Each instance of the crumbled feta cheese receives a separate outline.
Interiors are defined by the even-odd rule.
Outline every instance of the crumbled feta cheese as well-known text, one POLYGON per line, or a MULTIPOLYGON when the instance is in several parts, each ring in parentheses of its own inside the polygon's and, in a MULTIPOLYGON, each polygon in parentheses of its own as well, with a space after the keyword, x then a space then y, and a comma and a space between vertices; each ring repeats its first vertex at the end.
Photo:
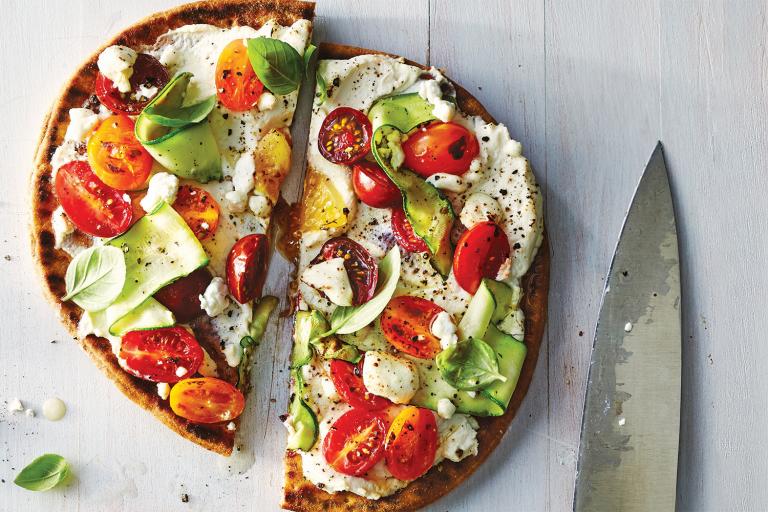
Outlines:
POLYGON ((87 135, 99 121, 99 115, 89 109, 83 108, 74 108, 69 110, 70 121, 66 131, 64 139, 80 142, 85 140, 87 135))
POLYGON ((170 391, 170 385, 167 383, 157 383, 157 392, 159 396, 162 400, 164 400, 168 399, 170 391))
POLYGON ((418 390, 419 384, 419 373, 414 363, 408 360, 385 352, 375 351, 367 351, 365 357, 363 367, 363 382, 368 392, 388 399, 395 403, 402 404, 408 403, 418 390))
POLYGON ((461 193, 467 190, 469 184, 460 176, 447 173, 435 173, 428 177, 426 181, 437 188, 443 190, 456 193, 461 193))
POLYGON ((232 180, 234 190, 226 193, 224 198, 230 203, 230 210, 234 212, 240 212, 244 211, 247 204, 247 198, 254 186, 255 182, 255 174, 256 170, 254 156, 250 153, 243 153, 237 161, 235 165, 232 180))
POLYGON ((24 411, 26 416, 29 417, 35 417, 35 413, 33 409, 29 408, 24 411))
POLYGON ((59 206, 53 211, 51 220, 54 236, 54 247, 57 249, 61 248, 62 244, 68 235, 74 232, 74 225, 69 220, 66 214, 61 206, 59 206))
POLYGON ((236 429, 236 424, 233 422, 229 422, 226 427, 228 431, 235 431, 236 429))
POLYGON ((437 337, 440 341, 441 347, 444 349, 456 344, 458 341, 458 337, 455 324, 450 314, 445 311, 441 311, 433 320, 430 329, 433 335, 437 337))
POLYGON ((511 264, 512 266, 511 258, 507 257, 502 263, 497 273, 496 280, 499 281, 503 281, 507 279, 510 275, 511 271, 511 264))
POLYGON ((177 377, 182 377, 188 373, 188 372, 187 368, 181 366, 177 368, 176 372, 175 372, 177 377))
POLYGON ((207 287, 203 294, 199 296, 201 306, 211 318, 217 316, 223 312, 229 304, 229 300, 227 296, 227 286, 224 280, 220 277, 214 277, 207 287))
POLYGON ((18 398, 15 398, 9 402, 7 406, 8 411, 12 413, 21 412, 25 409, 22 403, 18 398))
POLYGON ((147 87, 146 84, 140 84, 135 93, 136 99, 140 99, 147 100, 154 97, 158 91, 158 87, 154 86, 147 87))
POLYGON ((258 100, 257 106, 259 111, 265 111, 270 110, 275 107, 276 101, 276 97, 272 94, 268 92, 264 91, 261 95, 258 100))
POLYGON ((151 177, 146 195, 140 202, 141 207, 148 213, 152 212, 162 200, 171 205, 175 201, 179 186, 179 181, 177 176, 166 172, 159 172, 151 177))
POLYGON ((504 215, 500 205, 494 198, 487 194, 482 192, 476 192, 468 197, 460 213, 460 219, 463 225, 468 229, 472 228, 476 224, 490 220, 499 224, 503 221, 504 215))
POLYGON ((353 292, 347 272, 344 266, 344 259, 340 257, 323 261, 309 267, 302 273, 301 280, 308 285, 315 289, 324 293, 331 302, 340 306, 352 306, 353 292))
POLYGON ((521 309, 517 309, 512 311, 499 323, 498 327, 504 332, 514 337, 519 340, 523 340, 525 331, 525 315, 521 309))
POLYGON ((437 413, 440 417, 445 419, 449 419, 453 416, 456 411, 456 407, 448 398, 443 398, 438 400, 437 407, 437 413))
POLYGON ((223 350, 227 363, 231 367, 237 367, 240 363, 242 361, 243 351, 239 341, 231 343, 228 343, 223 350))
POLYGON ((477 455, 478 451, 477 429, 479 428, 477 421, 473 417, 463 414, 455 414, 449 419, 439 422, 438 428, 439 440, 438 450, 436 455, 436 459, 446 459, 457 462, 471 455, 477 455))
POLYGON ((113 45, 102 51, 98 58, 97 64, 100 73, 112 81, 115 87, 122 93, 127 93, 132 89, 129 80, 133 73, 133 66, 138 55, 133 49, 125 46, 113 45))
POLYGON ((85 145, 79 142, 70 140, 65 140, 61 145, 57 147, 51 159, 52 175, 54 179, 59 168, 68 163, 74 161, 86 161, 87 157, 85 149, 85 145))
POLYGON ((456 112, 456 107, 454 103, 442 99, 442 93, 440 83, 436 80, 425 80, 419 84, 419 88, 418 93, 420 97, 426 100, 433 105, 433 109, 432 114, 438 119, 444 122, 448 122, 452 120, 456 112))
POLYGON ((217 366, 215 362, 204 348, 203 351, 203 361, 201 365, 198 370, 201 375, 205 377, 217 377, 217 366))
POLYGON ((624 327, 625 332, 631 332, 633 328, 633 324, 631 322, 627 322, 624 327))
POLYGON ((251 210, 257 217, 264 218, 269 216, 271 204, 268 198, 259 194, 255 194, 249 198, 248 205, 251 210))

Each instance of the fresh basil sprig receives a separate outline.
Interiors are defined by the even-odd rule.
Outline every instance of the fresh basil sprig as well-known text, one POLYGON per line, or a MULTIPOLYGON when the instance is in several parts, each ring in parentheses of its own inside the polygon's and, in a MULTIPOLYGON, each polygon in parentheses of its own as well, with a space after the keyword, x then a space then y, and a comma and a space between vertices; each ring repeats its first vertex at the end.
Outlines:
POLYGON ((126 265, 123 251, 116 247, 106 245, 104 246, 93 246, 79 253, 70 263, 65 276, 66 289, 67 293, 62 299, 64 301, 71 300, 86 311, 99 311, 110 305, 118 296, 122 290, 126 277, 126 265))
POLYGON ((499 367, 497 357, 492 347, 484 341, 476 338, 470 338, 449 347, 438 354, 436 358, 437 365, 443 379, 456 389, 468 391, 476 391, 484 388, 498 380, 504 382, 508 379, 499 373, 499 367))
POLYGON ((35 459, 21 471, 15 479, 14 483, 19 486, 32 491, 46 491, 55 487, 67 479, 69 472, 69 466, 67 462, 62 456, 54 454, 45 454, 35 459))
POLYGON ((327 84, 324 78, 318 69, 316 73, 317 90, 316 93, 317 101, 318 105, 322 105, 327 99, 327 84))
POLYGON ((330 320, 331 327, 329 331, 320 336, 326 337, 336 333, 341 334, 351 334, 365 327, 377 318, 385 308, 395 291, 400 274, 401 260, 399 248, 396 244, 386 255, 379 264, 379 276, 384 275, 384 284, 370 301, 358 306, 340 306, 335 309, 330 320))
POLYGON ((305 72, 307 72, 312 58, 317 50, 316 46, 310 43, 305 52, 303 56, 305 72))
POLYGON ((272 93, 278 95, 285 95, 297 90, 304 76, 305 63, 301 56, 291 45, 277 39, 262 37, 247 40, 247 52, 251 65, 262 84, 272 93))

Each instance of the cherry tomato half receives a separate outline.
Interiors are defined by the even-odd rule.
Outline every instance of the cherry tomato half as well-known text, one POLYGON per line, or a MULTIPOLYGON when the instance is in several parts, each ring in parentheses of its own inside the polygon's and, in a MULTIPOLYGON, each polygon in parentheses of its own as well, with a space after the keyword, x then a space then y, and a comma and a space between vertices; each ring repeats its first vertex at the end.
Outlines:
POLYGON ((119 190, 136 190, 144 187, 151 173, 153 159, 134 136, 134 121, 125 114, 111 116, 103 121, 95 132, 90 138, 87 146, 88 160, 95 174, 106 184, 119 190))
POLYGON ((386 339, 399 350, 414 357, 432 359, 441 351, 440 340, 431 333, 431 324, 436 315, 443 311, 441 307, 429 300, 412 296, 398 296, 389 301, 380 318, 381 328, 386 339))
POLYGON ((220 208, 214 197, 205 190, 199 187, 188 185, 182 185, 178 190, 176 198, 172 206, 186 222, 195 235, 199 240, 203 240, 214 234, 219 224, 220 208))
POLYGON ((370 150, 370 142, 372 131, 371 123, 363 112, 349 107, 338 107, 329 113, 321 125, 318 138, 318 148, 323 157, 333 163, 349 165, 364 158, 370 150))
POLYGON ((384 443, 387 430, 387 420, 383 414, 359 409, 352 409, 337 419, 331 427, 322 444, 322 452, 329 465, 342 474, 353 476, 362 476, 378 462, 384 455, 384 443))
POLYGON ((378 279, 378 266, 368 251, 356 242, 346 237, 341 236, 328 240, 321 249, 319 255, 312 261, 315 263, 341 257, 344 261, 344 267, 347 273, 353 293, 353 305, 360 305, 370 300, 374 295, 378 279))
POLYGON ((437 424, 433 412, 426 409, 410 406, 402 410, 393 421, 387 434, 385 446, 385 458, 387 467, 391 474, 401 480, 414 480, 428 471, 434 463, 437 448, 438 438, 437 424))
POLYGON ((216 91, 221 104, 233 111, 240 112, 249 110, 256 105, 264 89, 263 85, 257 76, 251 64, 247 54, 247 49, 242 39, 234 39, 222 51, 217 62, 215 78, 216 91))
POLYGON ((114 237, 126 231, 131 224, 132 214, 132 207, 130 198, 105 184, 93 173, 88 163, 81 161, 72 161, 58 169, 55 179, 55 188, 57 197, 66 214, 78 229, 90 235, 106 238, 114 237))
POLYGON ((267 237, 262 234, 251 234, 240 239, 234 244, 227 258, 226 269, 228 286, 230 293, 239 303, 244 304, 261 296, 262 290, 266 276, 266 270, 269 250, 267 237))
POLYGON ((244 395, 234 386, 223 380, 209 377, 180 380, 170 391, 170 405, 174 413, 195 423, 215 423, 234 420, 241 415, 245 405, 244 395))
POLYGON ((392 210, 391 222, 393 234, 399 246, 409 252, 421 253, 430 251, 425 241, 416 235, 402 208, 397 208, 392 210))
POLYGON ((138 115, 142 110, 169 81, 168 73, 165 67, 155 58, 147 54, 139 53, 133 67, 133 72, 129 80, 131 87, 131 91, 127 93, 121 93, 109 78, 99 73, 96 80, 95 91, 101 103, 111 111, 131 115, 138 115), (148 97, 137 96, 139 90, 142 85, 143 89, 156 88, 155 92, 148 97))
POLYGON ((400 191, 383 170, 375 163, 367 161, 360 161, 353 166, 353 175, 352 179, 354 191, 363 203, 376 208, 399 207, 402 203, 402 196, 400 191))
POLYGON ((123 334, 119 357, 124 361, 123 367, 128 372, 137 377, 154 382, 176 382, 197 372, 204 358, 203 351, 195 337, 182 327, 176 326, 165 328, 133 331, 123 334))
POLYGON ((333 359, 330 365, 330 377, 340 397, 351 406, 355 408, 369 410, 380 410, 385 408, 393 403, 387 399, 373 394, 367 391, 363 381, 363 367, 364 355, 356 365, 343 360, 333 359))
POLYGON ((501 266, 510 256, 510 246, 506 234, 498 225, 491 221, 486 221, 477 224, 462 234, 457 243, 454 255, 453 266, 454 275, 459 285, 469 293, 474 294, 479 286, 482 278, 488 278, 495 279, 501 266))
POLYGON ((458 124, 450 122, 435 122, 419 129, 408 137, 402 146, 405 154, 405 166, 423 177, 427 177, 438 172, 460 175, 468 170, 472 160, 479 154, 479 145, 476 138, 469 130, 458 124))
POLYGON ((178 323, 188 323, 202 314, 203 310, 198 297, 204 293, 208 285, 212 281, 212 276, 206 268, 202 267, 164 287, 155 293, 154 298, 167 308, 174 314, 175 318, 178 323))

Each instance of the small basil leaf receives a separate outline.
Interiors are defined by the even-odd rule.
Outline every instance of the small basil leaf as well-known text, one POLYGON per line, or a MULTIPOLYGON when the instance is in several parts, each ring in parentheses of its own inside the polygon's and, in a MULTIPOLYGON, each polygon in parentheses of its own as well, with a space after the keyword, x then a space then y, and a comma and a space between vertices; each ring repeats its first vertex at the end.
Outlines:
POLYGON ((316 77, 317 87, 316 96, 318 99, 316 104, 321 105, 327 100, 327 84, 324 78, 318 69, 316 73, 316 77))
POLYGON ((290 45, 280 40, 264 37, 257 38, 248 40, 247 53, 252 66, 261 83, 272 93, 278 95, 285 95, 297 90, 304 75, 304 62, 301 55, 290 45))
POLYGON ((310 44, 306 50, 303 57, 304 63, 305 72, 307 72, 312 58, 316 52, 317 48, 314 44, 310 44))
POLYGON ((53 454, 46 454, 37 458, 24 468, 15 479, 14 483, 19 486, 32 491, 46 491, 55 487, 64 481, 69 474, 69 466, 66 460, 59 455, 53 454))
POLYGON ((166 105, 160 104, 153 104, 145 108, 143 114, 152 121, 162 126, 177 128, 200 122, 206 118, 216 105, 217 99, 215 94, 197 103, 182 107, 172 108, 166 105))
POLYGON ((67 293, 62 299, 64 301, 71 300, 86 311, 99 311, 110 305, 118 296, 122 290, 126 277, 126 265, 123 252, 119 248, 111 246, 92 246, 78 254, 70 263, 65 276, 66 289, 67 293))
POLYGON ((325 337, 335 333, 344 334, 351 334, 363 328, 375 320, 381 313, 389 302, 396 288, 400 275, 401 258, 399 248, 396 244, 379 263, 379 278, 383 280, 383 284, 371 300, 359 306, 337 307, 330 318, 331 330, 321 336, 325 337))
POLYGON ((470 338, 449 347, 438 354, 436 358, 436 362, 441 375, 446 382, 457 389, 468 391, 476 391, 482 389, 497 380, 504 382, 508 379, 499 373, 499 367, 497 357, 492 347, 484 341, 476 338, 470 338))

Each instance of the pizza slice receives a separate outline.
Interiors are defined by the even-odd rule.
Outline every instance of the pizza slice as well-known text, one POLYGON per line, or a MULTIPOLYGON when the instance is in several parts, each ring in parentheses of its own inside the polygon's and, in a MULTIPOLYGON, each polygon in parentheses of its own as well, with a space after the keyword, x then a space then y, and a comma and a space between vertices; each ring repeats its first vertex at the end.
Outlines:
POLYGON ((244 407, 250 359, 277 299, 261 296, 270 252, 270 223, 283 181, 290 168, 291 140, 289 130, 309 53, 314 4, 296 1, 220 0, 192 4, 150 17, 123 32, 93 57, 75 74, 52 110, 38 152, 34 177, 34 216, 33 247, 51 299, 84 348, 126 395, 150 411, 179 434, 215 452, 231 454, 239 417, 244 407))
POLYGON ((298 296, 291 367, 291 398, 285 422, 288 433, 283 507, 298 511, 337 510, 415 510, 444 495, 469 475, 498 444, 528 388, 543 331, 548 280, 548 255, 544 238, 541 192, 520 144, 473 97, 434 68, 426 68, 390 55, 337 45, 321 45, 317 89, 310 129, 305 186, 290 235, 298 249, 298 296))

